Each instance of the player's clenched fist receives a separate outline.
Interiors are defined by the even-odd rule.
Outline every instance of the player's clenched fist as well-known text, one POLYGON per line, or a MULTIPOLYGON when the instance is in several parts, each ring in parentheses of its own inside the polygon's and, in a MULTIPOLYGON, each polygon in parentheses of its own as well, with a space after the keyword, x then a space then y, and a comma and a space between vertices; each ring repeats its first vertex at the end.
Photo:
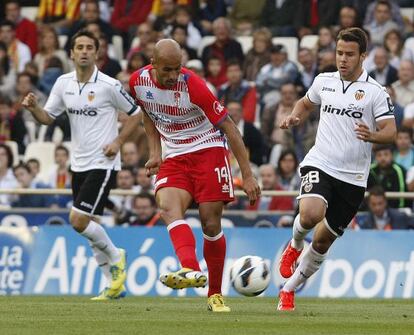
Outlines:
POLYGON ((298 117, 294 117, 290 115, 284 119, 279 125, 281 129, 287 129, 293 126, 297 126, 300 122, 300 120, 298 117))
POLYGON ((22 104, 25 108, 30 109, 28 110, 35 108, 37 105, 37 97, 32 93, 28 93, 24 99, 23 98, 22 104))

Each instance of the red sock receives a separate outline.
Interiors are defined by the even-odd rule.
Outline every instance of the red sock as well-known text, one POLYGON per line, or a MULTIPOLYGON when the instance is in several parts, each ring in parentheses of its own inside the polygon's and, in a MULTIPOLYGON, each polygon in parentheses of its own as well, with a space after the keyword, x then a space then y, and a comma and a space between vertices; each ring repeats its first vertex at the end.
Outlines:
POLYGON ((208 296, 210 296, 217 293, 221 294, 221 290, 223 273, 224 264, 226 251, 226 240, 222 231, 219 234, 213 237, 207 237, 204 234, 204 248, 203 253, 207 264, 208 270, 208 286, 209 284, 208 296))
POLYGON ((200 271, 199 263, 196 257, 195 250, 195 241, 193 233, 191 229, 187 223, 183 220, 177 220, 169 225, 167 227, 173 245, 177 256, 180 262, 182 267, 200 271))

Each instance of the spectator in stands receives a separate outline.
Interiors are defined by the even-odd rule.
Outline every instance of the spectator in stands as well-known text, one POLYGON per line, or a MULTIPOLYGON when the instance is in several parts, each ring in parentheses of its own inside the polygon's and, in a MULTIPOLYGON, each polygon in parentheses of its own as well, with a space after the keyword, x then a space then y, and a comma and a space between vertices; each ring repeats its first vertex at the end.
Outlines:
POLYGON ((396 98, 396 102, 403 107, 407 106, 410 103, 414 102, 414 66, 413 62, 407 60, 403 60, 400 64, 398 71, 398 78, 399 80, 393 83, 392 86, 395 92, 396 98))
POLYGON ((257 88, 266 107, 270 106, 278 101, 280 97, 279 90, 284 83, 295 83, 299 76, 299 72, 297 66, 288 59, 287 51, 286 47, 280 44, 271 46, 270 51, 271 53, 270 62, 261 68, 256 80, 257 88))
POLYGON ((260 28, 253 33, 253 46, 247 53, 244 61, 243 70, 243 76, 246 80, 255 82, 257 78, 257 75, 262 67, 266 64, 270 62, 270 48, 272 44, 272 35, 268 28, 260 28))
POLYGON ((404 229, 414 229, 414 223, 412 218, 405 213, 393 208, 389 208, 386 196, 384 190, 381 186, 374 186, 369 191, 369 195, 367 200, 369 212, 368 216, 364 217, 361 219, 357 219, 357 224, 359 228, 364 229, 389 230, 404 229))
POLYGON ((306 91, 310 87, 318 73, 318 68, 316 58, 314 53, 308 48, 300 48, 298 54, 298 61, 302 66, 302 70, 300 71, 302 79, 303 84, 306 91))
POLYGON ((108 42, 107 37, 103 34, 101 34, 98 39, 99 39, 99 47, 97 55, 97 59, 96 64, 99 70, 105 74, 113 78, 117 76, 122 70, 120 63, 115 59, 109 57, 108 52, 108 42))
POLYGON ((151 11, 153 1, 142 1, 118 0, 114 2, 114 4, 111 19, 111 25, 120 32, 123 38, 124 46, 128 45, 136 31, 137 27, 146 21, 151 11))
MULTIPOLYGON (((404 22, 401 13, 400 8, 396 0, 390 0, 384 2, 388 2, 388 7, 390 11, 390 19, 397 24, 397 30, 404 31, 404 22)), ((378 4, 384 0, 379 0, 375 1, 369 0, 370 4, 366 8, 366 10, 362 12, 364 15, 364 26, 367 25, 372 24, 375 19, 377 7, 378 4)), ((355 0, 356 2, 360 2, 362 0, 355 0)))
POLYGON ((44 71, 43 76, 41 76, 39 80, 38 85, 40 91, 48 97, 54 84, 59 77, 64 74, 63 65, 59 57, 53 56, 48 59, 44 71))
MULTIPOLYGON (((47 185, 51 188, 62 189, 71 189, 71 174, 69 170, 69 163, 70 159, 69 152, 68 148, 63 145, 57 145, 55 149, 54 155, 55 163, 56 165, 52 167, 49 173, 47 185)), ((51 204, 61 208, 67 208, 71 204, 72 200, 72 195, 52 195, 51 198, 51 204)))
POLYGON ((153 22, 153 26, 154 30, 158 33, 158 37, 161 38, 170 36, 176 17, 176 4, 174 0, 161 0, 160 13, 158 14, 153 22))
POLYGON ((14 23, 16 28, 16 35, 17 39, 27 45, 30 49, 32 56, 36 54, 38 46, 37 39, 37 27, 35 23, 21 15, 21 9, 19 0, 6 0, 5 5, 5 18, 10 21, 14 23))
POLYGON ((121 148, 121 156, 122 164, 123 168, 127 168, 135 170, 138 168, 138 163, 139 165, 140 158, 137 146, 134 142, 128 141, 123 144, 121 148))
POLYGON ((141 188, 138 188, 140 192, 149 192, 154 190, 153 180, 152 178, 147 176, 147 174, 145 166, 139 166, 136 175, 136 184, 141 188))
POLYGON ((231 11, 228 17, 232 25, 234 31, 237 36, 250 36, 255 28, 259 26, 262 15, 263 10, 266 0, 258 0, 254 1, 248 0, 234 0, 233 6, 231 11))
POLYGON ((80 30, 86 27, 90 23, 94 23, 98 25, 102 33, 104 33, 108 40, 112 42, 112 38, 115 33, 113 29, 110 24, 104 21, 100 17, 100 11, 98 2, 95 0, 84 0, 84 8, 81 14, 81 18, 75 21, 71 27, 68 33, 68 38, 65 47, 66 52, 69 54, 70 48, 70 42, 73 35, 80 30))
POLYGON ((327 51, 318 55, 318 71, 319 73, 328 72, 335 72, 337 71, 336 64, 336 55, 335 51, 327 51))
MULTIPOLYGON (((249 205, 248 210, 293 210, 293 206, 291 197, 283 196, 263 196, 263 194, 253 206, 249 205)), ((275 167, 269 164, 264 164, 259 167, 259 182, 261 186, 262 191, 278 191, 283 190, 279 183, 277 174, 276 173, 275 167)))
POLYGON ((316 50, 318 54, 325 52, 335 51, 336 47, 335 37, 333 31, 330 27, 323 26, 319 28, 318 33, 318 41, 316 46, 316 50))
POLYGON ((207 60, 206 73, 206 77, 207 81, 211 83, 215 88, 216 91, 218 92, 220 88, 227 80, 226 73, 222 73, 222 68, 223 66, 221 61, 219 57, 213 55, 207 60))
POLYGON ((370 33, 371 41, 372 45, 383 45, 386 33, 394 29, 398 29, 397 23, 392 20, 391 10, 391 6, 388 0, 378 0, 375 5, 374 17, 372 21, 364 25, 364 28, 370 33))
POLYGON ((295 11, 294 24, 299 38, 309 34, 315 34, 320 26, 332 26, 337 23, 340 6, 340 0, 299 0, 295 11))
MULTIPOLYGON (((0 143, 0 189, 13 189, 18 187, 18 183, 13 173, 12 167, 14 162, 13 154, 9 146, 4 143, 0 143)), ((13 195, 7 194, 0 194, 0 207, 2 208, 6 207, 7 208, 11 206, 11 203, 17 198, 13 195)))
POLYGON ((259 166, 264 163, 264 158, 266 151, 264 145, 263 137, 258 129, 250 122, 243 120, 243 111, 241 102, 232 100, 234 101, 228 101, 226 106, 229 114, 235 124, 238 128, 241 134, 248 153, 250 162, 251 162, 259 166))
POLYGON ((219 77, 224 79, 221 84, 225 82, 225 78, 227 67, 227 62, 231 59, 238 59, 240 63, 243 63, 244 57, 242 49, 240 43, 231 37, 231 27, 230 23, 227 19, 223 18, 219 18, 214 21, 213 26, 213 30, 216 40, 211 44, 207 46, 203 49, 202 56, 202 60, 206 69, 208 61, 211 57, 215 57, 219 59, 221 63, 221 69, 219 75, 219 77))
POLYGON ((396 150, 394 154, 394 161, 398 164, 405 168, 407 172, 414 164, 414 149, 412 141, 413 133, 412 129, 403 127, 398 130, 397 133, 396 146, 396 150))
POLYGON ((31 60, 31 55, 30 48, 24 43, 17 39, 16 34, 16 30, 15 26, 13 22, 7 20, 3 20, 0 24, 0 42, 2 42, 6 45, 11 66, 18 72, 23 71, 25 64, 31 60))
POLYGON ((389 55, 387 51, 384 47, 377 47, 374 51, 374 57, 375 69, 368 73, 370 76, 383 86, 389 86, 398 80, 398 73, 397 69, 390 65, 389 60, 389 55))
POLYGON ((226 4, 224 0, 200 0, 200 4, 198 13, 197 17, 202 27, 204 34, 209 35, 213 34, 213 22, 220 17, 226 17, 227 13, 226 4))
MULTIPOLYGON (((276 171, 278 178, 279 183, 283 190, 290 191, 296 191, 300 189, 301 179, 297 171, 299 163, 298 159, 294 150, 289 149, 282 151, 278 161, 276 171)), ((292 205, 294 209, 297 205, 296 198, 292 197, 292 205)))
POLYGON ((226 74, 228 81, 220 87, 217 97, 220 102, 225 106, 230 101, 237 101, 242 104, 243 120, 250 123, 254 123, 256 119, 257 93, 254 83, 250 83, 243 79, 241 66, 238 60, 230 60, 227 65, 227 72, 226 74))
POLYGON ((60 34, 68 34, 69 29, 76 20, 78 20, 80 13, 80 8, 81 0, 40 0, 36 21, 39 26, 47 25, 51 26, 60 34))
POLYGON ((187 39, 188 41, 188 30, 186 26, 178 24, 175 24, 172 29, 171 36, 180 46, 183 49, 187 52, 189 60, 190 59, 196 59, 197 57, 197 53, 196 48, 192 48, 188 46, 187 39))
MULTIPOLYGON (((294 25, 293 25, 295 14, 298 8, 299 0, 281 0, 283 1, 266 0, 261 13, 260 25, 268 28, 273 36, 296 36, 296 31, 294 25)), ((252 2, 253 4, 256 2, 252 2)))
POLYGON ((344 29, 350 28, 353 27, 361 27, 361 24, 357 10, 354 7, 346 5, 340 9, 339 16, 339 25, 336 30, 338 32, 344 29))
POLYGON ((59 128, 61 131, 63 136, 61 140, 63 142, 67 142, 71 140, 71 132, 69 120, 67 113, 62 113, 61 115, 57 116, 53 123, 47 126, 47 129, 45 134, 44 141, 47 141, 52 142, 54 139, 54 134, 56 129, 59 128))
POLYGON ((131 47, 127 54, 127 59, 129 60, 132 54, 139 51, 143 52, 147 46, 149 44, 155 41, 156 39, 156 33, 153 29, 151 24, 147 22, 146 22, 139 25, 136 31, 136 38, 135 42, 133 39, 132 43, 135 43, 136 40, 139 43, 131 45, 131 47))
POLYGON ((10 60, 8 54, 7 47, 4 42, 0 42, 0 92, 7 95, 13 91, 15 85, 16 77, 16 72, 14 68, 10 66, 10 60))
MULTIPOLYGON (((386 89, 391 99, 391 103, 393 104, 394 108, 394 113, 397 129, 401 128, 403 125, 403 121, 405 118, 405 109, 400 105, 396 101, 396 97, 395 92, 392 86, 387 86, 386 89)), ((413 113, 413 117, 414 119, 414 115, 413 113)), ((414 114, 414 109, 413 112, 414 114)))
POLYGON ((51 57, 56 56, 61 60, 63 67, 64 73, 68 72, 72 68, 69 64, 69 58, 64 50, 60 49, 59 44, 58 36, 54 28, 49 26, 44 25, 40 31, 39 42, 39 52, 35 55, 34 60, 38 67, 38 73, 41 77, 46 67, 47 62, 51 57))
POLYGON ((129 225, 134 226, 144 226, 148 227, 164 225, 160 218, 160 214, 157 209, 155 198, 151 193, 142 192, 135 196, 134 200, 133 211, 133 215, 130 220, 129 225))
POLYGON ((149 64, 150 62, 147 56, 141 51, 138 51, 131 54, 129 59, 128 59, 126 71, 130 74, 131 74, 142 67, 143 67, 149 64))
MULTIPOLYGON (((47 195, 35 194, 28 194, 26 195, 19 195, 17 200, 12 203, 12 207, 28 207, 32 208, 41 207, 50 207, 52 204, 51 197, 47 195)), ((21 188, 31 188, 38 189, 47 188, 46 184, 39 182, 35 182, 28 166, 22 163, 16 166, 13 170, 16 178, 21 188)))
POLYGON ((24 154, 25 148, 25 138, 27 134, 27 130, 23 120, 21 112, 17 111, 12 108, 12 103, 11 99, 7 96, 0 94, 0 141, 13 141, 17 142, 19 154, 24 154))
MULTIPOLYGON (((388 145, 378 145, 374 148, 375 156, 375 163, 372 164, 368 180, 368 189, 375 185, 379 185, 383 187, 386 192, 407 192, 406 180, 406 170, 398 164, 394 162, 392 147, 388 145)), ((412 201, 402 198, 389 200, 389 206, 393 208, 398 208, 411 207, 412 201)))
POLYGON ((202 62, 198 59, 193 59, 189 61, 188 61, 185 67, 188 69, 193 71, 199 76, 205 80, 207 86, 213 94, 213 95, 217 96, 217 91, 214 85, 208 81, 207 80, 205 76, 205 73, 204 68, 202 62))
POLYGON ((410 56, 410 52, 404 50, 404 41, 401 34, 398 30, 392 30, 388 31, 384 38, 384 48, 388 51, 390 60, 389 61, 392 66, 398 70, 400 63, 402 59, 406 59, 413 60, 410 56))
MULTIPOLYGON (((186 28, 187 35, 187 39, 186 43, 189 48, 196 49, 199 47, 202 37, 200 30, 197 24, 193 19, 189 7, 181 5, 176 7, 176 13, 175 24, 182 26, 186 28)), ((171 34, 172 36, 172 29, 171 34)))
POLYGON ((26 163, 30 170, 31 175, 33 176, 33 181, 34 179, 37 183, 39 181, 38 179, 38 175, 40 171, 40 162, 38 159, 34 158, 31 158, 27 160, 26 163))

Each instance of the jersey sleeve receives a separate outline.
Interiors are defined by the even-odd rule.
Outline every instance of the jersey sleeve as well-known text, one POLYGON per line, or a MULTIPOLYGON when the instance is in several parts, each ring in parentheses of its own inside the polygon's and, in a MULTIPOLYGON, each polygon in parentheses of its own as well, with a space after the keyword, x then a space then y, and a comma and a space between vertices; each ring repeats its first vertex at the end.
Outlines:
POLYGON ((65 111, 66 107, 62 98, 64 87, 63 81, 58 79, 53 86, 46 103, 44 107, 44 109, 49 115, 51 117, 55 119, 57 117, 65 111))
POLYGON ((117 80, 115 84, 112 88, 113 88, 113 101, 116 108, 125 112, 129 115, 133 115, 137 114, 140 110, 135 103, 133 98, 126 92, 121 83, 117 80))
POLYGON ((376 97, 373 101, 373 112, 376 123, 377 122, 384 119, 390 118, 394 118, 394 107, 392 103, 391 99, 389 95, 386 91, 385 89, 380 89, 378 94, 376 97))
POLYGON ((195 74, 189 71, 185 75, 187 79, 188 90, 191 102, 201 108, 211 123, 215 126, 219 124, 226 118, 228 114, 225 108, 217 99, 208 88, 204 80, 199 77, 195 74))
POLYGON ((308 90, 306 94, 306 96, 312 103, 316 105, 320 105, 321 103, 321 95, 320 95, 322 87, 323 78, 319 77, 321 76, 319 74, 314 80, 311 86, 308 90))

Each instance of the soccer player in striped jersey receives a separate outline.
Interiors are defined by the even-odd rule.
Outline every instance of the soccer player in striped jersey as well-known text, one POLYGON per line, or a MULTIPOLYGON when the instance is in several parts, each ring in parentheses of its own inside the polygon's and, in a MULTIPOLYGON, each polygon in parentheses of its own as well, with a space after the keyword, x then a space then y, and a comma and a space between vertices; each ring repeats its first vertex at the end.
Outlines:
POLYGON ((146 165, 149 173, 157 173, 155 185, 156 199, 182 269, 178 271, 161 275, 159 280, 167 286, 175 289, 204 286, 208 278, 201 272, 195 252, 195 241, 191 228, 184 219, 185 212, 194 200, 198 204, 204 239, 203 251, 209 274, 208 309, 214 312, 227 312, 231 309, 224 304, 221 288, 226 246, 225 238, 221 226, 221 218, 224 205, 234 199, 234 191, 227 150, 227 140, 240 166, 243 179, 243 187, 252 203, 260 196, 260 188, 252 173, 241 135, 224 108, 211 93, 204 81, 195 74, 181 66, 181 51, 179 46, 174 40, 164 39, 156 43, 152 64, 137 71, 130 78, 131 93, 144 111, 144 123, 150 143, 150 158, 146 165), (165 155, 162 161, 160 138, 165 146, 165 155))
POLYGON ((279 269, 283 278, 289 278, 280 292, 278 310, 294 310, 294 290, 318 270, 326 257, 329 248, 336 239, 342 235, 356 213, 364 197, 371 159, 372 143, 393 143, 396 135, 396 126, 391 100, 385 89, 369 76, 361 66, 366 56, 367 38, 365 32, 358 28, 348 28, 338 34, 336 48, 336 64, 339 71, 330 73, 322 73, 316 77, 305 97, 299 100, 290 115, 282 121, 280 128, 287 129, 297 125, 304 121, 316 106, 320 106, 320 118, 315 144, 300 164, 301 184, 299 199, 299 213, 294 220, 292 240, 281 256, 279 269), (303 250, 305 235, 315 227, 312 242, 296 268, 296 262, 303 250))

